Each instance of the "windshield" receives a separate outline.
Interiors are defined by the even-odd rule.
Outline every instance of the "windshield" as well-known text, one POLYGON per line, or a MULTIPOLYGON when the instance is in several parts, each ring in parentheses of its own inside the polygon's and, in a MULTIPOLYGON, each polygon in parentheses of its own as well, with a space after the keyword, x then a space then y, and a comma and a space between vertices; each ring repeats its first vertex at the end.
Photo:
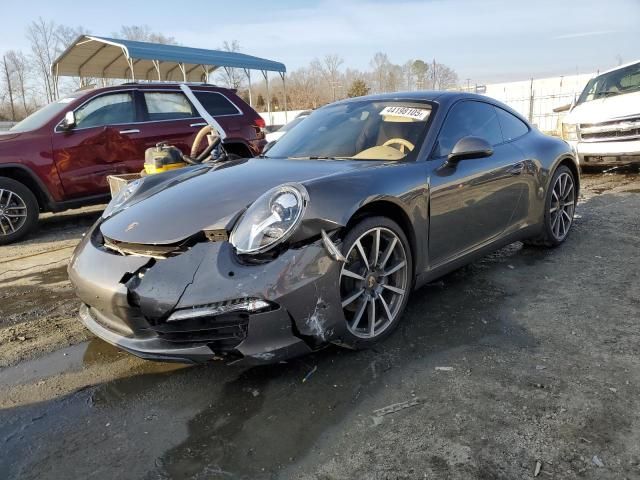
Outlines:
POLYGON ((609 72, 596 77, 589 81, 578 99, 577 104, 605 97, 634 92, 640 90, 640 62, 630 66, 609 72))
POLYGON ((268 157, 305 158, 350 158, 368 160, 412 160, 416 156, 425 133, 431 110, 431 104, 419 102, 363 100, 330 105, 314 112, 277 142, 268 152, 268 157))
POLYGON ((66 109, 67 105, 79 97, 70 96, 51 103, 33 113, 11 128, 10 131, 16 131, 20 132, 31 131, 40 128, 54 117, 66 109))

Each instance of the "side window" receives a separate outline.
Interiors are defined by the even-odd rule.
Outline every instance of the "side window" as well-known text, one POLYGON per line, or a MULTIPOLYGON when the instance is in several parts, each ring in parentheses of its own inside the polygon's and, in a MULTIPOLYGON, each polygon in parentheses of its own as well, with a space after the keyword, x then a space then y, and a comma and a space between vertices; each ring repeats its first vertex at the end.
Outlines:
POLYGON ((454 105, 449 112, 439 135, 436 145, 435 156, 439 157, 448 155, 459 140, 466 136, 475 136, 483 138, 492 145, 496 145, 503 142, 502 135, 496 114, 493 106, 482 102, 470 101, 463 101, 454 105))
POLYGON ((76 123, 77 128, 85 128, 115 124, 131 123, 135 121, 135 109, 132 94, 128 92, 124 93, 119 92, 117 93, 102 95, 90 101, 75 111, 76 123))
POLYGON ((213 116, 228 115, 237 115, 241 113, 226 97, 219 93, 213 92, 194 91, 196 97, 207 111, 207 112, 213 116))
POLYGON ((495 107, 502 132, 503 137, 505 141, 510 141, 518 138, 528 133, 529 129, 527 125, 519 119, 510 113, 498 107, 495 107))
POLYGON ((184 94, 175 92, 144 92, 144 96, 150 121, 173 120, 191 118, 195 117, 192 107, 190 103, 184 94))

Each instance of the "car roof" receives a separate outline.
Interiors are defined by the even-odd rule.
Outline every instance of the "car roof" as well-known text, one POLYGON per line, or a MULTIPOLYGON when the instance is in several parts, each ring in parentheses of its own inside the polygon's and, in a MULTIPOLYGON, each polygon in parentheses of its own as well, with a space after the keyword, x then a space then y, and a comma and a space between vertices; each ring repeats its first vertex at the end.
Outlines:
POLYGON ((481 95, 464 92, 454 91, 424 90, 426 91, 404 91, 388 93, 376 94, 359 97, 343 100, 342 102, 356 101, 365 99, 372 100, 414 100, 440 102, 448 101, 452 102, 464 98, 480 100, 487 100, 488 97, 481 95))
MULTIPOLYGON (((70 95, 78 97, 82 97, 99 93, 130 88, 151 89, 155 90, 160 89, 174 89, 184 82, 150 82, 146 83, 136 82, 129 82, 121 84, 103 87, 91 87, 77 90, 69 94, 70 95)), ((227 93, 235 93, 235 90, 206 83, 186 82, 186 85, 192 88, 201 88, 214 91, 219 91, 227 93)))

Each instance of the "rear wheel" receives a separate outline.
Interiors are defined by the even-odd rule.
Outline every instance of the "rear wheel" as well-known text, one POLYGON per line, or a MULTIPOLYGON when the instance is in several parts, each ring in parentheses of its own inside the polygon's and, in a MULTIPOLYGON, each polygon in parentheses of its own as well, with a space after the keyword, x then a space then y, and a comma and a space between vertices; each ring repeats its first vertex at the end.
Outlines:
POLYGON ((39 214, 39 209, 36 197, 26 186, 19 182, 9 178, 0 177, 0 245, 14 242, 22 238, 26 235, 36 226, 39 214))
POLYGON ((365 219, 353 227, 347 234, 343 243, 343 254, 347 260, 342 267, 339 286, 343 310, 346 322, 346 332, 341 340, 344 345, 353 348, 365 348, 378 342, 387 337, 397 325, 406 305, 412 284, 412 256, 406 236, 402 230, 396 223, 385 217, 373 217, 365 219))
POLYGON ((560 245, 567 237, 572 226, 577 197, 575 177, 573 173, 568 167, 561 165, 554 174, 550 183, 545 202, 545 210, 543 230, 542 234, 525 242, 531 245, 553 247, 560 245))

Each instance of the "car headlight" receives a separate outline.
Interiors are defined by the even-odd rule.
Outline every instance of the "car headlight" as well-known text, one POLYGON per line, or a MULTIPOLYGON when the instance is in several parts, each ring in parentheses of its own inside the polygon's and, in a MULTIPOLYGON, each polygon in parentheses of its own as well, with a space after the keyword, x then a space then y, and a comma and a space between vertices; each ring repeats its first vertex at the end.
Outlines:
POLYGON ((107 206, 102 215, 103 218, 107 218, 121 210, 125 204, 134 194, 140 187, 142 185, 143 179, 138 179, 129 183, 116 194, 116 195, 107 206))
POLYGON ((568 123, 562 123, 562 139, 570 141, 578 141, 577 129, 577 125, 568 123))
POLYGON ((238 253, 243 254, 259 253, 267 250, 288 238, 294 231, 302 217, 308 201, 308 193, 302 185, 296 184, 284 184, 268 191, 257 199, 246 211, 233 230, 230 237, 230 241, 238 253))

